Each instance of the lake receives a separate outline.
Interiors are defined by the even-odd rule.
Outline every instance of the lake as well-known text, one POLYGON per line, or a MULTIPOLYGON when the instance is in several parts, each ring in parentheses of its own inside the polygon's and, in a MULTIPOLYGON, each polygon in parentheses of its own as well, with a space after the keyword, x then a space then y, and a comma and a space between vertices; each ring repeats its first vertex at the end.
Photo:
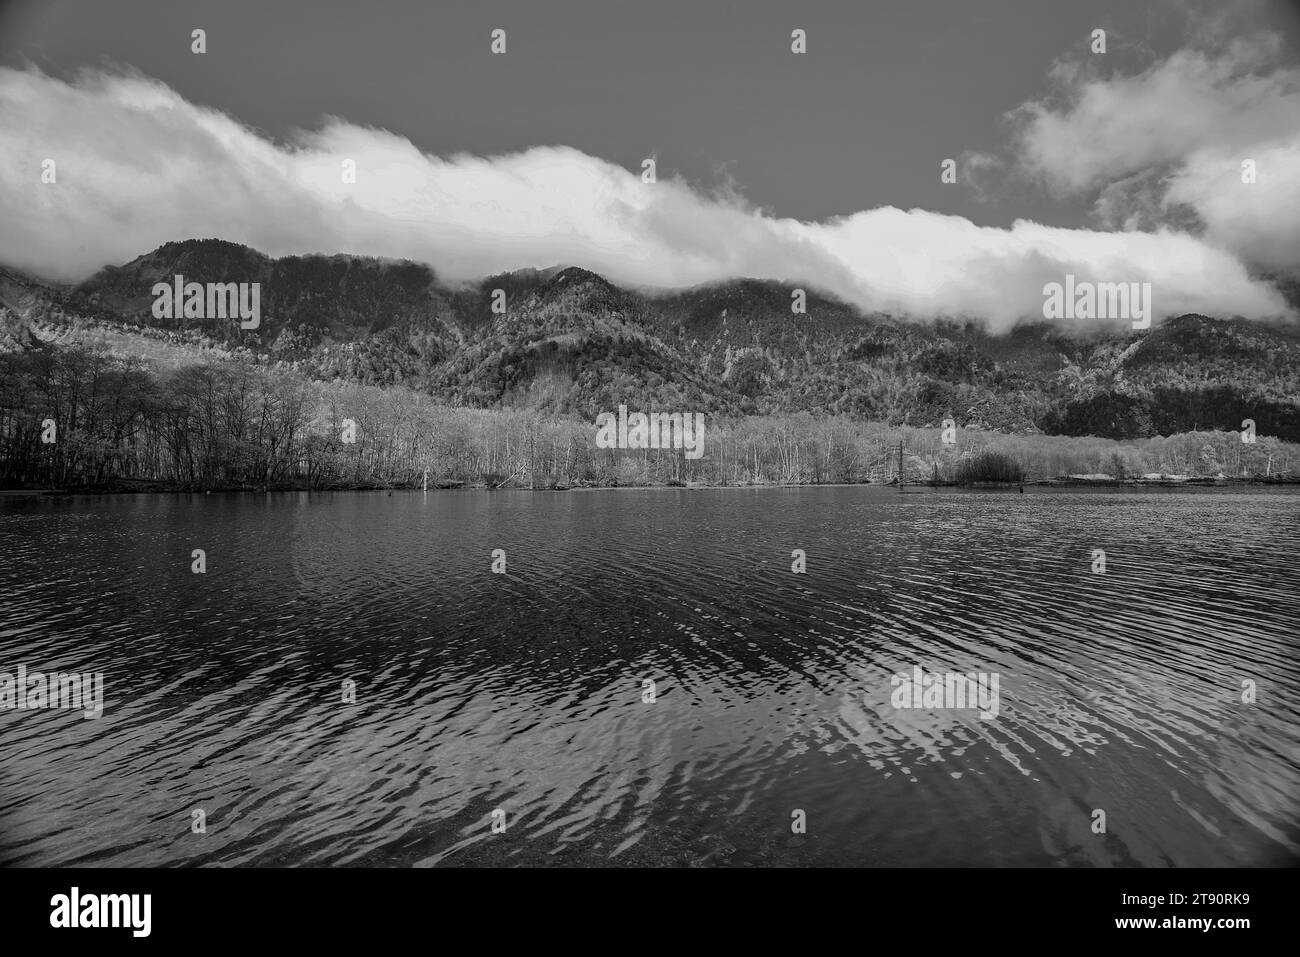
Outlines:
POLYGON ((1300 493, 1286 489, 961 491, 813 488, 243 494, 0 498, 0 670, 102 672, 105 710, 97 720, 70 710, 0 709, 0 863, 15 865, 479 865, 1232 866, 1300 864, 1300 493), (997 716, 966 708, 895 708, 893 676, 916 670, 997 675, 997 716), (793 550, 803 550, 806 572, 792 572, 793 550), (192 572, 194 549, 204 550, 205 572, 192 572))

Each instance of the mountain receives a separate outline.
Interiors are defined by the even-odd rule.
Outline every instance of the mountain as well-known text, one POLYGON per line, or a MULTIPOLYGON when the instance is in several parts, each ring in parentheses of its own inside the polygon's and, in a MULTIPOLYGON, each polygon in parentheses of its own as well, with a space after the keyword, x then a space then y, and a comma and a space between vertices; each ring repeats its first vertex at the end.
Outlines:
POLYGON ((1186 314, 1148 331, 1079 331, 1045 322, 1027 323, 995 335, 976 322, 909 322, 869 313, 807 288, 804 313, 794 312, 795 284, 748 279, 664 292, 620 288, 593 272, 572 266, 522 270, 463 285, 444 282, 425 264, 346 255, 271 257, 237 244, 209 239, 167 243, 123 266, 109 266, 74 287, 58 285, 9 269, 0 269, 0 350, 33 350, 86 341, 152 361, 180 364, 205 357, 280 364, 319 379, 407 385, 450 406, 523 407, 588 417, 618 404, 739 415, 801 411, 842 414, 897 424, 932 427, 950 415, 961 425, 1008 431, 1133 437, 1212 428, 1239 430, 1243 418, 1255 419, 1259 433, 1300 439, 1300 334, 1292 327, 1186 314), (200 283, 259 282, 261 323, 252 331, 229 319, 154 318, 152 286, 178 275, 200 283))

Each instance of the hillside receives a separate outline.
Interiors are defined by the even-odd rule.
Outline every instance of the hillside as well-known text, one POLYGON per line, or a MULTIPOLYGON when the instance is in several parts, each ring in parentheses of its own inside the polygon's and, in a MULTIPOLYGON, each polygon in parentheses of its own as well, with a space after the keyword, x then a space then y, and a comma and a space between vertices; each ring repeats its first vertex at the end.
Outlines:
POLYGON ((1206 429, 1234 430, 1251 417, 1260 433, 1300 440, 1300 337, 1295 329, 1187 314, 1148 331, 1077 334, 1065 327, 1033 322, 995 336, 976 323, 913 323, 870 314, 808 289, 806 315, 791 314, 792 285, 750 279, 663 293, 618 288, 596 274, 574 267, 518 271, 461 287, 444 282, 427 265, 342 255, 275 258, 220 240, 189 240, 166 245, 71 287, 48 283, 11 269, 0 269, 0 349, 14 354, 84 343, 160 366, 180 366, 205 358, 242 358, 313 379, 410 388, 451 406, 527 409, 589 418, 620 404, 731 415, 837 414, 896 425, 935 426, 950 414, 962 425, 1000 431, 1133 438, 1206 429), (151 287, 178 274, 197 282, 260 282, 262 324, 254 331, 222 319, 156 319, 151 287), (505 291, 506 313, 493 312, 493 290, 505 291))

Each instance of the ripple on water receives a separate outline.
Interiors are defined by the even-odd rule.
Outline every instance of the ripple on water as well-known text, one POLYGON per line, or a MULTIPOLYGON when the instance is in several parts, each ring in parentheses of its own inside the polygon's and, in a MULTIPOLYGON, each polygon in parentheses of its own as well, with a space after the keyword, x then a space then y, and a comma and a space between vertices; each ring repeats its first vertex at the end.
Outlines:
POLYGON ((1300 857, 1300 761, 1296 493, 942 493, 903 496, 869 487, 791 490, 629 491, 551 495, 484 493, 112 497, 0 500, 0 669, 104 671, 105 714, 95 722, 57 711, 0 711, 0 862, 31 865, 513 864, 1196 865, 1295 864, 1300 857), (998 674, 999 714, 893 708, 890 677, 914 669, 998 674), (190 549, 206 549, 207 574, 190 573, 190 549), (507 574, 490 573, 494 548, 507 550, 507 574), (807 552, 807 574, 790 572, 793 548, 807 552), (1094 548, 1106 549, 1106 575, 1090 572, 1094 548), (1095 810, 1107 811, 1107 834, 1090 831, 1095 810), (794 812, 807 815, 807 835, 791 833, 794 812), (189 827, 199 808, 208 824, 201 839, 189 827), (1241 703, 1246 680, 1256 682, 1256 704, 1241 703), (504 811, 505 834, 492 832, 493 812, 504 811))

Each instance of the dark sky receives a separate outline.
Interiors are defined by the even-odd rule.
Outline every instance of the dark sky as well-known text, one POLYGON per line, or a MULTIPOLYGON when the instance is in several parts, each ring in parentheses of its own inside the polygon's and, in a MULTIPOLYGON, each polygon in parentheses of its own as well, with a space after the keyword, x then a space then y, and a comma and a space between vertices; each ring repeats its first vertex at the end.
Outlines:
MULTIPOLYGON (((732 178, 744 197, 779 216, 819 219, 885 204, 960 214, 987 225, 1004 225, 1020 215, 1063 226, 1082 223, 1084 209, 1023 191, 987 205, 939 183, 939 163, 966 150, 996 151, 1006 144, 1002 113, 1042 91, 1049 65, 1069 48, 1086 49, 1091 29, 1105 27, 1116 64, 1149 54, 1166 55, 1186 39, 1185 4, 1142 0, 798 0, 654 0, 650 2, 509 0, 369 0, 17 0, 0 7, 0 62, 64 76, 84 65, 125 64, 162 80, 194 103, 218 108, 277 138, 330 114, 401 133, 427 152, 487 154, 560 143, 638 170, 643 157, 657 154, 661 178, 676 172, 707 188, 732 178), (508 55, 489 55, 489 32, 497 26, 508 30, 508 55), (790 31, 797 26, 808 31, 808 54, 790 54, 790 31), (208 54, 190 53, 190 30, 207 29, 208 54)), ((1295 34, 1294 3, 1266 3, 1251 22, 1295 34)))

